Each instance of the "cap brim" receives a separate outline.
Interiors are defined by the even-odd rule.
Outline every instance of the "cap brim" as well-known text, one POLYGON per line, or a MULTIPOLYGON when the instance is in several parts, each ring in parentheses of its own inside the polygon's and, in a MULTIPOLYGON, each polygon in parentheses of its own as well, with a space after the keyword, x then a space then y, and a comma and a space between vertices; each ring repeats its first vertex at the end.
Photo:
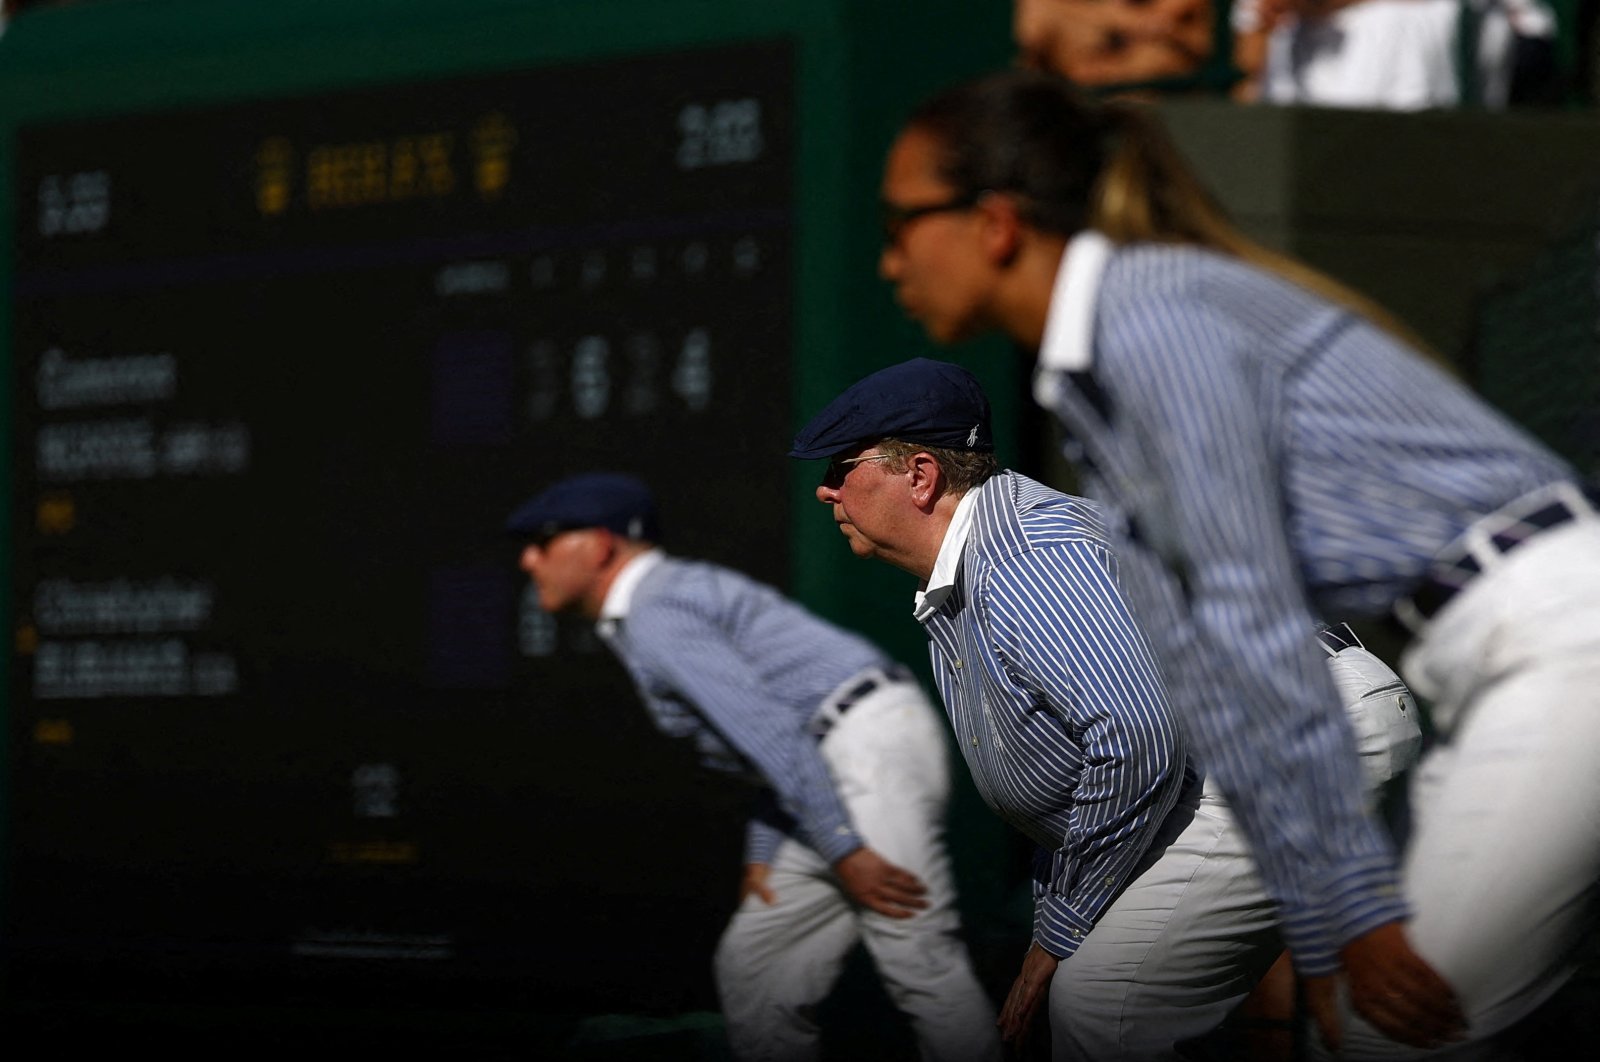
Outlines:
POLYGON ((861 445, 861 441, 856 440, 851 442, 841 443, 814 443, 806 445, 796 444, 788 453, 788 457, 802 460, 829 458, 861 445))

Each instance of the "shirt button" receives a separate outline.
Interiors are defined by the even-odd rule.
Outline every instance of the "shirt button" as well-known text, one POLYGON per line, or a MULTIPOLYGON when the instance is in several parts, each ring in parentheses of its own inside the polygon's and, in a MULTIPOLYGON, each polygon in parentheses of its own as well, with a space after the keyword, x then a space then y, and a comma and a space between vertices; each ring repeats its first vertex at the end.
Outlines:
POLYGON ((850 832, 850 828, 844 825, 840 825, 835 828, 836 835, 841 836, 847 836, 850 832))
POLYGON ((1082 930, 1076 929, 1069 930, 1069 936, 1075 939, 1081 939, 1084 935, 1082 930))
POLYGON ((977 736, 975 733, 971 735, 971 742, 974 747, 978 747, 979 741, 977 736))
POLYGON ((953 660, 953 667, 958 670, 962 668, 964 663, 958 658, 953 660))

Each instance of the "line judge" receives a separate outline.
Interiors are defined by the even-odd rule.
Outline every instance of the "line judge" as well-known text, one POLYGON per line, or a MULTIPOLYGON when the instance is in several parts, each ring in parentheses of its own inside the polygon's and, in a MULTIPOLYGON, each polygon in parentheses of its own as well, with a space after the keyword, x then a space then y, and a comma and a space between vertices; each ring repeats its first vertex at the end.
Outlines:
POLYGON ((981 795, 998 814, 1036 843, 1034 937, 1000 1015, 1002 1037, 1020 1046, 1041 1007, 1047 1009, 1054 1057, 1075 1062, 1177 1059, 1184 1044, 1214 1032, 1281 951, 1273 911, 1256 877, 1247 844, 1223 802, 1195 771, 1153 656, 1118 587, 1117 566, 1093 506, 997 466, 986 397, 976 379, 959 366, 918 358, 865 377, 829 404, 796 436, 790 457, 831 459, 816 498, 828 507, 853 552, 887 561, 921 579, 914 614, 927 630, 934 671, 956 739, 981 795))
POLYGON ((815 1015, 856 942, 864 943, 894 1004, 905 1014, 929 1062, 985 1062, 999 1057, 993 1007, 974 973, 960 930, 953 873, 942 836, 950 784, 948 754, 935 711, 908 671, 861 637, 825 622, 774 590, 730 569, 663 553, 656 500, 642 480, 613 472, 564 478, 525 503, 509 518, 508 531, 525 545, 520 558, 547 612, 575 612, 597 622, 599 637, 624 663, 655 725, 667 735, 692 741, 704 766, 738 774, 761 788, 761 800, 748 828, 740 902, 716 949, 715 976, 733 1053, 741 1060, 809 1060, 819 1058, 820 1034, 815 1015))

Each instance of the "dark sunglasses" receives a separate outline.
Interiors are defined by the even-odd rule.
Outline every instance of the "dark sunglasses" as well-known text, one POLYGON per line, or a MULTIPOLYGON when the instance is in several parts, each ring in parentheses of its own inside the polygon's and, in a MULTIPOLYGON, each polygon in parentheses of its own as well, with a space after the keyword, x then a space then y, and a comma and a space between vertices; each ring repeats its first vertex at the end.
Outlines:
POLYGON ((543 525, 523 540, 525 544, 543 550, 557 537, 570 531, 582 529, 585 525, 564 524, 551 522, 543 525))
POLYGON ((894 245, 910 222, 929 215, 966 210, 976 205, 986 192, 965 193, 945 202, 912 206, 904 206, 886 202, 880 203, 881 221, 884 239, 887 245, 894 245))

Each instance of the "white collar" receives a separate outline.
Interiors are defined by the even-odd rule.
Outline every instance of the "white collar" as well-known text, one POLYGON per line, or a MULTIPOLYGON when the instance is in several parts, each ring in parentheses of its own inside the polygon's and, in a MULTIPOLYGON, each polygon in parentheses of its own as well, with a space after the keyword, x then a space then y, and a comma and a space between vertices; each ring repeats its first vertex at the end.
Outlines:
POLYGON ((664 553, 656 548, 652 548, 630 559, 617 574, 608 590, 600 612, 599 622, 614 628, 616 621, 625 619, 630 609, 635 590, 645 575, 664 559, 664 553))
POLYGON ((1093 354, 1092 339, 1096 304, 1102 279, 1114 245, 1108 237, 1094 230, 1083 230, 1069 240, 1056 274, 1038 357, 1039 369, 1081 373, 1091 366, 1093 354))
POLYGON ((925 623, 943 603, 954 587, 962 554, 972 527, 976 492, 981 486, 964 494, 956 506, 946 530, 932 570, 925 586, 916 592, 914 600, 914 618, 925 623))

